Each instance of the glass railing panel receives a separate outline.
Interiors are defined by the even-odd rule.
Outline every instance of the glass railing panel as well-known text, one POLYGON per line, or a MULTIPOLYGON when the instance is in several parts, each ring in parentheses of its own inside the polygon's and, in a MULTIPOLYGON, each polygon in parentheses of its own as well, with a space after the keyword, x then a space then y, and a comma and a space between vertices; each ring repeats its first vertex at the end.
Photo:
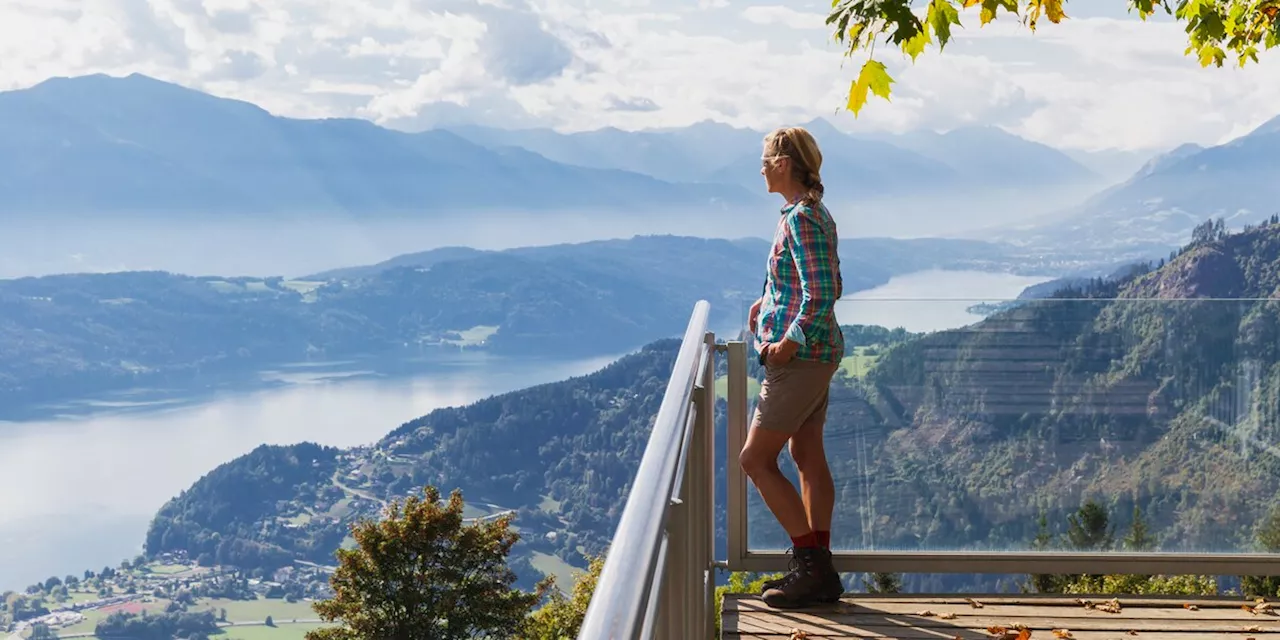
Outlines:
MULTIPOLYGON (((1218 552, 1260 552, 1280 536, 1280 300, 1134 300, 1053 299, 1011 300, 842 300, 836 312, 845 329, 846 355, 832 387, 824 440, 837 495, 831 544, 838 550, 1026 551, 1031 550, 1218 552)), ((785 549, 790 543, 752 484, 748 483, 748 547, 755 551, 785 549)), ((794 484, 799 479, 788 452, 781 453, 780 466, 794 484)), ((752 362, 751 411, 763 370, 752 362)))

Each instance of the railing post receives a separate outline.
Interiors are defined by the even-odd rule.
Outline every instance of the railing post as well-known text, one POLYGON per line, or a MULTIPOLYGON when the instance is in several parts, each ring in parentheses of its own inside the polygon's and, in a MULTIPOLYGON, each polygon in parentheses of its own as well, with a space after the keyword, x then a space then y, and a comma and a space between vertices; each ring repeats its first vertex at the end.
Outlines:
POLYGON ((746 343, 741 341, 727 343, 727 448, 726 491, 727 513, 727 563, 729 571, 742 571, 747 552, 748 534, 746 477, 741 468, 739 455, 745 443, 748 405, 747 378, 748 372, 746 343))
POLYGON ((697 564, 700 590, 698 593, 698 617, 695 622, 700 624, 693 637, 709 640, 715 639, 715 613, 714 597, 716 570, 713 564, 715 557, 715 526, 716 514, 715 491, 715 436, 717 397, 715 391, 717 355, 715 334, 709 332, 706 337, 708 362, 703 374, 702 388, 698 394, 699 404, 697 411, 697 430, 694 435, 695 448, 690 453, 694 456, 692 466, 696 471, 691 479, 699 492, 698 509, 693 517, 695 524, 694 533, 698 550, 697 564))

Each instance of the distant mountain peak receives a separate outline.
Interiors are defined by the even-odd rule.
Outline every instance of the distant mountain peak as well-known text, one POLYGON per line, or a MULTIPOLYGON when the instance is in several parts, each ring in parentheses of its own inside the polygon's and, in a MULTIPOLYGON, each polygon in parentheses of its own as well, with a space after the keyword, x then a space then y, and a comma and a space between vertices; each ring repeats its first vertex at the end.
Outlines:
POLYGON ((1265 135, 1280 133, 1280 115, 1277 115, 1262 124, 1249 133, 1245 137, 1265 135))

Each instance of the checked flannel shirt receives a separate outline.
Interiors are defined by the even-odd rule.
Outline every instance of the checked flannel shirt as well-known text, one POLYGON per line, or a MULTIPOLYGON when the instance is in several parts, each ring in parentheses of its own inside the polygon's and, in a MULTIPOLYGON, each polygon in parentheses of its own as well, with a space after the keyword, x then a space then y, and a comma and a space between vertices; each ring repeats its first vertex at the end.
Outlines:
POLYGON ((842 281, 837 246, 836 226, 827 209, 820 203, 815 207, 793 202, 782 209, 767 265, 767 273, 758 320, 756 339, 761 342, 774 343, 787 338, 801 345, 794 356, 800 359, 839 363, 844 353, 844 340, 835 316, 834 304, 842 294, 842 281))

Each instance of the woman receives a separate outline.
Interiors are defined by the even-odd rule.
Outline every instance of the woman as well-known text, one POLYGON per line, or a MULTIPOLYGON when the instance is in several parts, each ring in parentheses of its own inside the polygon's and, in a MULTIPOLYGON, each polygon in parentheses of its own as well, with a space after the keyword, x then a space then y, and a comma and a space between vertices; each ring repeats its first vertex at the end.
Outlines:
POLYGON ((786 201, 776 228, 762 298, 752 305, 748 320, 766 373, 748 437, 740 456, 741 466, 793 542, 792 570, 783 578, 766 584, 762 599, 771 607, 794 608, 838 601, 844 588, 833 566, 830 551, 830 532, 835 493, 822 442, 830 383, 844 353, 843 337, 834 314, 834 304, 842 293, 836 225, 822 202, 824 191, 820 174, 822 155, 812 135, 801 127, 781 128, 765 136, 761 171, 770 193, 779 193, 786 201), (800 475, 803 498, 778 467, 778 455, 787 443, 800 475))

